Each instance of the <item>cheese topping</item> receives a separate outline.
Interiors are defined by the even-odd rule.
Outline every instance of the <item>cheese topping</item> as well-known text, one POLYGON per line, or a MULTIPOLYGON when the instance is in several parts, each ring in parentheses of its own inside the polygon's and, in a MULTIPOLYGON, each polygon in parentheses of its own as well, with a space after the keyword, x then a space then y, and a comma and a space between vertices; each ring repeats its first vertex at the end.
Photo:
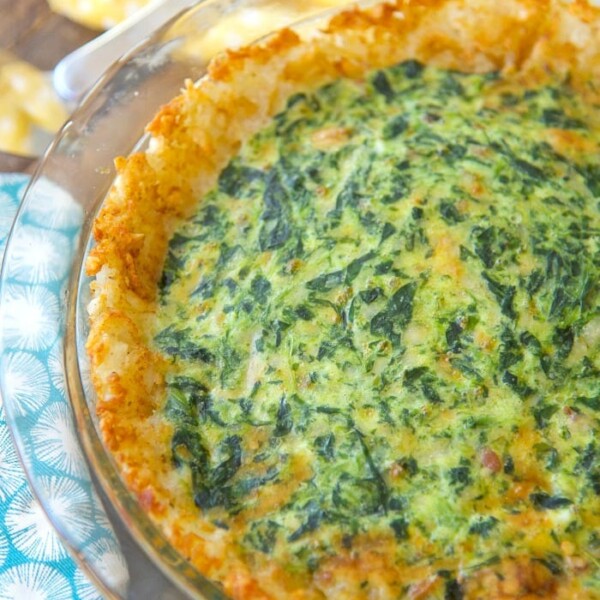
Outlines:
MULTIPOLYGON (((463 74, 408 61, 356 81, 341 79, 310 94, 296 94, 270 124, 247 143, 220 175, 218 185, 172 238, 160 285, 160 304, 154 339, 157 350, 170 361, 165 417, 175 426, 171 444, 174 469, 186 480, 200 514, 236 537, 238 553, 249 561, 273 560, 293 574, 312 577, 326 588, 328 573, 372 550, 385 565, 400 565, 418 581, 419 573, 438 573, 447 599, 462 597, 461 576, 518 557, 532 558, 540 565, 539 581, 576 569, 589 593, 600 593, 600 331, 599 294, 600 110, 559 79, 526 85, 507 76, 463 74)), ((362 569, 356 595, 378 585, 367 569, 362 569)))

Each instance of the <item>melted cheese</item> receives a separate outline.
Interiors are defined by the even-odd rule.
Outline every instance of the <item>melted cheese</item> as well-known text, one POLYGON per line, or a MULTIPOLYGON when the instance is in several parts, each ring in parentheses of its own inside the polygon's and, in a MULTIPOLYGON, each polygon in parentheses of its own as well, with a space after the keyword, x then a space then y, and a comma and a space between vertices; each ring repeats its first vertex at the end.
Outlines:
POLYGON ((156 349, 170 362, 165 417, 173 426, 172 461, 203 517, 233 534, 240 557, 259 566, 272 560, 294 577, 306 578, 331 597, 367 597, 370 589, 400 596, 410 587, 412 596, 462 598, 470 573, 487 567, 497 595, 508 593, 493 567, 534 558, 530 586, 551 595, 551 578, 574 570, 591 596, 600 593, 600 496, 598 283, 599 279, 600 111, 558 79, 530 85, 497 74, 467 75, 408 62, 369 74, 362 81, 340 80, 309 94, 296 94, 270 124, 242 147, 196 212, 172 238, 160 285, 162 295, 155 330, 156 349))

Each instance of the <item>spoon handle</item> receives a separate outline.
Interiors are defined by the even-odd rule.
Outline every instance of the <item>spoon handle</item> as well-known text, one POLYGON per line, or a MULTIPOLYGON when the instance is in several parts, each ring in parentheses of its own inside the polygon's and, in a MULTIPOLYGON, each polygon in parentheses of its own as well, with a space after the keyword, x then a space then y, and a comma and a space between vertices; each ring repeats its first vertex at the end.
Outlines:
POLYGON ((154 0, 119 24, 68 55, 57 64, 52 74, 53 85, 58 95, 68 103, 76 103, 85 95, 106 69, 125 53, 143 40, 152 32, 184 9, 193 4, 195 0, 154 0))

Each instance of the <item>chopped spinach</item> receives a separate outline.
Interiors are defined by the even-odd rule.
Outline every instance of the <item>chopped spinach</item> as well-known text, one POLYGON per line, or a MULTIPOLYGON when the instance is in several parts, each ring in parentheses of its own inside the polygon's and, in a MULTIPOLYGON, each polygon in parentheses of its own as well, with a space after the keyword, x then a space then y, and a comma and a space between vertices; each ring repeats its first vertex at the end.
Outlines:
POLYGON ((585 128, 584 122, 579 119, 568 117, 563 110, 554 108, 547 108, 542 111, 541 121, 545 126, 566 129, 578 129, 585 128))
POLYGON ((486 272, 482 272, 482 277, 486 282, 489 290, 495 297, 501 309, 501 313, 512 319, 516 318, 516 314, 513 305, 513 301, 516 291, 516 287, 511 285, 504 285, 493 278, 486 272))
POLYGON ((439 210, 442 217, 447 223, 452 224, 456 224, 464 220, 464 218, 453 203, 447 200, 442 200, 439 205, 439 210))
POLYGON ((302 537, 318 528, 326 516, 326 513, 315 503, 310 503, 304 508, 308 515, 307 519, 286 539, 290 542, 294 542, 302 537))
POLYGON ((171 325, 155 336, 154 340, 158 347, 169 356, 176 357, 190 361, 199 360, 205 363, 211 363, 214 359, 214 355, 207 349, 195 343, 190 339, 191 333, 191 329, 188 328, 181 330, 176 329, 175 325, 171 325))
POLYGON ((273 435, 276 437, 284 437, 290 433, 294 425, 293 421, 292 410, 285 396, 282 396, 280 400, 279 406, 276 417, 276 423, 273 435))
POLYGON ((345 278, 345 272, 342 270, 332 272, 321 275, 307 282, 306 287, 310 290, 325 292, 330 290, 342 284, 345 278))
POLYGON ((248 196, 248 185, 253 185, 253 183, 261 181, 264 177, 264 173, 259 170, 239 164, 235 159, 221 172, 218 183, 220 191, 231 196, 240 198, 248 196))
POLYGON ((425 67, 422 63, 418 61, 413 59, 409 59, 404 61, 392 68, 401 72, 406 78, 411 79, 415 79, 420 77, 424 71, 425 67))
POLYGON ((271 554, 276 544, 278 531, 281 527, 277 522, 270 520, 265 521, 260 521, 252 523, 250 531, 245 537, 245 540, 254 548, 264 554, 271 554))
MULTIPOLYGON (((235 535, 240 552, 272 555, 300 578, 317 570, 325 559, 358 551, 358 540, 387 535, 397 561, 430 564, 439 577, 436 593, 453 600, 467 594, 462 577, 520 555, 528 555, 556 578, 566 569, 558 555, 531 551, 530 535, 509 538, 496 512, 573 510, 571 518, 535 535, 550 548, 569 540, 582 553, 599 546, 590 524, 589 507, 600 495, 598 351, 594 343, 598 314, 600 168, 594 155, 571 144, 564 155, 548 141, 562 128, 592 144, 600 141, 600 129, 585 115, 584 102, 567 80, 534 83, 524 92, 506 73, 472 74, 446 71, 411 60, 369 73, 360 81, 340 79, 310 93, 296 93, 273 120, 247 141, 169 243, 159 285, 154 348, 166 367, 166 395, 159 410, 172 426, 171 460, 207 521, 235 535), (529 479, 533 468, 539 487, 522 499, 509 490, 529 479), (429 540, 416 553, 411 538, 429 540)), ((365 576, 361 591, 377 594, 372 579, 365 576)), ((586 583, 597 574, 590 565, 586 583)), ((400 586, 391 593, 409 593, 400 586)))
POLYGON ((448 326, 445 333, 446 340, 449 350, 454 353, 460 353, 462 349, 461 341, 460 338, 464 330, 463 327, 462 319, 458 319, 451 322, 448 326))
POLYGON ((458 493, 462 492, 465 488, 472 484, 473 480, 472 480, 470 467, 467 465, 463 465, 451 468, 448 472, 448 477, 451 485, 455 488, 458 493))
POLYGON ((384 71, 377 71, 372 79, 372 83, 374 88, 379 94, 383 95, 388 102, 392 100, 394 96, 394 92, 392 88, 389 80, 387 76, 384 71))
POLYGON ((412 317, 413 303, 417 289, 417 285, 415 282, 411 282, 404 285, 392 295, 388 303, 388 311, 396 320, 400 327, 405 327, 409 324, 412 317))
POLYGON ((383 296, 383 291, 381 287, 373 287, 359 292, 359 296, 365 303, 370 304, 379 298, 383 296))
POLYGON ((502 381, 509 387, 519 396, 522 398, 526 398, 530 396, 534 393, 533 389, 519 379, 515 374, 507 370, 502 374, 502 381))
POLYGON ((347 266, 346 271, 345 282, 349 284, 358 276, 364 264, 372 259, 377 256, 374 251, 370 251, 364 255, 354 260, 347 266))
POLYGON ((409 537, 408 521, 404 518, 400 517, 395 519, 390 522, 390 526, 392 529, 396 540, 401 541, 407 540, 409 537))
POLYGON ((250 290, 253 297, 259 304, 264 305, 266 304, 272 288, 270 281, 263 276, 259 274, 252 279, 250 290))
POLYGON ((579 404, 581 404, 594 411, 600 412, 600 396, 590 397, 579 396, 574 400, 579 404))
POLYGON ((525 175, 534 180, 542 180, 545 175, 542 169, 541 169, 530 162, 523 159, 517 158, 513 158, 512 163, 513 167, 521 173, 525 175))
POLYGON ((505 328, 501 336, 501 340, 499 360, 499 368, 503 371, 505 371, 522 360, 523 354, 521 347, 519 343, 510 329, 505 328))
POLYGON ((559 409, 558 405, 551 403, 547 403, 541 402, 533 409, 533 413, 537 428, 542 429, 546 427, 552 417, 559 409))
POLYGON ((543 492, 536 492, 529 495, 529 498, 536 509, 541 510, 553 510, 568 507, 574 503, 569 499, 561 496, 553 496, 543 492))
POLYGON ((398 344, 400 340, 400 334, 395 330, 404 328, 409 324, 412 317, 413 302, 417 287, 416 282, 411 282, 406 284, 397 290, 391 297, 388 302, 386 309, 375 315, 371 321, 370 329, 372 334, 387 337, 393 344, 398 344))
POLYGON ((268 221, 263 225, 259 235, 259 243, 261 251, 273 250, 284 245, 286 241, 290 238, 291 232, 291 227, 289 222, 283 216, 275 220, 268 221))
POLYGON ((478 535, 485 538, 489 536, 491 532, 498 524, 499 520, 492 516, 481 518, 471 524, 469 528, 469 533, 471 534, 478 535))
POLYGON ((314 444, 318 454, 324 458, 328 461, 333 461, 335 454, 335 437, 333 433, 330 433, 326 435, 318 436, 315 440, 314 444))
POLYGON ((397 137, 406 131, 409 125, 406 119, 403 115, 397 115, 386 123, 383 129, 382 135, 383 139, 392 139, 397 137))
POLYGON ((456 579, 450 579, 445 583, 444 600, 463 600, 464 594, 461 586, 456 579))

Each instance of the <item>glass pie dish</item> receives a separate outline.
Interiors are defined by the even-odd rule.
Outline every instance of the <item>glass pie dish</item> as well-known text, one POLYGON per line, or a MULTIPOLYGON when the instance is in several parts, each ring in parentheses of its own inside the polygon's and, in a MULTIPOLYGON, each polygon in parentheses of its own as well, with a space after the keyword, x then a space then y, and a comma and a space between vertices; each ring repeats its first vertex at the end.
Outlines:
POLYGON ((286 18, 302 39, 287 31, 262 39, 278 22, 279 5, 207 1, 165 27, 110 73, 59 137, 27 195, 6 254, 1 315, 3 390, 23 461, 57 528, 108 595, 173 597, 174 591, 210 598, 233 598, 520 597, 531 592, 566 599, 599 585, 598 548, 600 454, 596 453, 599 345, 597 307, 597 205, 600 120, 595 82, 600 75, 600 12, 585 4, 513 2, 512 6, 457 0, 421 4, 402 1, 338 15, 318 32, 322 17, 304 9, 286 18), (210 35, 244 15, 254 25, 247 39, 236 26, 236 43, 261 39, 265 43, 221 56, 203 77, 206 61, 216 50, 210 35), (143 134, 142 126, 184 78, 198 82, 163 109, 143 134), (245 147, 244 134, 261 110, 276 118, 245 147), (179 236, 170 228, 200 197, 207 200, 179 236), (275 17, 261 31, 256 14, 275 17), (109 165, 113 155, 131 156, 116 162, 118 178, 109 165), (159 523, 180 556, 152 523, 159 523), (209 584, 191 565, 221 584, 209 584), (98 277, 90 284, 81 265, 98 277))
POLYGON ((182 13, 111 67, 58 134, 31 181, 8 238, 1 277, 0 308, 1 386, 7 417, 19 455, 33 492, 60 538, 84 571, 107 598, 129 597, 226 599, 225 595, 172 548, 125 487, 99 436, 84 346, 87 333, 88 283, 82 268, 91 245, 92 222, 114 178, 113 159, 143 148, 147 140, 143 129, 162 105, 178 94, 186 79, 197 80, 204 76, 209 59, 227 47, 250 43, 283 26, 301 27, 332 15, 344 2, 301 3, 264 0, 204 0, 182 13))

